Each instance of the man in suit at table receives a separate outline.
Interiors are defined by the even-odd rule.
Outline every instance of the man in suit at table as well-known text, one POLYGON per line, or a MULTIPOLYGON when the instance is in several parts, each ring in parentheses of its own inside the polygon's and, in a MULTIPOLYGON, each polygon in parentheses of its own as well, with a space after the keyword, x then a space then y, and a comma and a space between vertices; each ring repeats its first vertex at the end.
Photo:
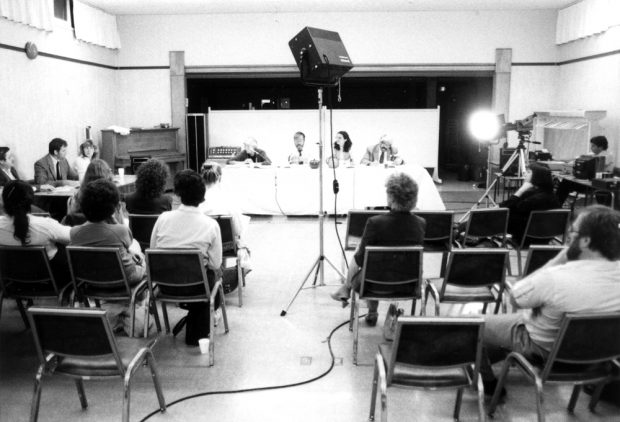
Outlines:
POLYGON ((60 138, 55 138, 50 141, 48 149, 49 153, 34 163, 34 181, 36 185, 48 185, 54 187, 67 185, 78 186, 78 175, 71 167, 66 159, 67 147, 68 145, 66 141, 60 138))
POLYGON ((404 164, 403 159, 397 156, 399 150, 393 144, 393 138, 386 134, 381 137, 379 143, 367 148, 365 153, 361 161, 361 164, 370 165, 378 165, 392 163, 395 165, 400 165, 404 164))

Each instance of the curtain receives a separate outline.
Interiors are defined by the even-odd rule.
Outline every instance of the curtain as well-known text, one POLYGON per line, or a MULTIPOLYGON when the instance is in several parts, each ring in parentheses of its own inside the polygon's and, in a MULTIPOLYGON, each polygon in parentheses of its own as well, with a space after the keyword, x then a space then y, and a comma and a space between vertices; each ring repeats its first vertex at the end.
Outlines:
POLYGON ((616 0, 584 0, 559 11, 558 16, 556 30, 556 44, 562 44, 597 34, 607 31, 611 27, 620 25, 620 1, 616 0))
POLYGON ((78 1, 74 0, 73 6, 75 37, 79 40, 112 49, 119 49, 121 45, 117 26, 116 17, 78 1))
POLYGON ((0 16, 12 21, 22 23, 46 31, 52 31, 53 27, 54 11, 53 0, 0 0, 0 16))

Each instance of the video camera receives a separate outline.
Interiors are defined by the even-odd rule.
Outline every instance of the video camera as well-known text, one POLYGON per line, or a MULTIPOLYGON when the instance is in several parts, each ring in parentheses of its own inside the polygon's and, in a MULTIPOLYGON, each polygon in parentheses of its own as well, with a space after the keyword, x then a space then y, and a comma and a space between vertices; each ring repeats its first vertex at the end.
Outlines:
POLYGON ((504 126, 502 130, 505 133, 509 131, 515 131, 520 134, 525 132, 529 132, 533 129, 534 119, 537 115, 533 114, 521 120, 517 120, 513 123, 508 122, 504 126))

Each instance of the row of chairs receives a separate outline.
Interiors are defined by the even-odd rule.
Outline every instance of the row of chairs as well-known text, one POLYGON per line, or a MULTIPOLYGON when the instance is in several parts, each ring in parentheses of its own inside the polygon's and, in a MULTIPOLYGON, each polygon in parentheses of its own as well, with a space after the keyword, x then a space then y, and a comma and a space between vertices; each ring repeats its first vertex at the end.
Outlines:
MULTIPOLYGON (((476 209, 471 211, 466 225, 464 238, 493 239, 499 247, 506 247, 516 250, 518 274, 522 275, 522 252, 528 249, 530 244, 541 244, 553 242, 560 244, 564 243, 566 232, 570 217, 570 210, 558 209, 531 212, 521 242, 514 242, 507 234, 509 210, 505 208, 495 208, 491 209, 476 209)), ((424 251, 442 253, 442 260, 440 276, 444 273, 448 254, 454 247, 461 248, 467 248, 467 243, 454 239, 454 211, 414 211, 415 215, 424 218, 426 222, 426 230, 423 245, 424 251)), ((362 236, 367 220, 371 217, 389 212, 385 210, 350 210, 347 219, 347 227, 345 239, 345 251, 352 251, 356 249, 362 236)))

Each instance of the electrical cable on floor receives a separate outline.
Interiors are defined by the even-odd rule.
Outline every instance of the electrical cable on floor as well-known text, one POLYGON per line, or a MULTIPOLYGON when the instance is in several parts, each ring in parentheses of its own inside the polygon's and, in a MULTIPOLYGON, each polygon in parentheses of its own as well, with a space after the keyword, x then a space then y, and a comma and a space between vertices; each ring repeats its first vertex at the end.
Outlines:
POLYGON ((278 191, 277 174, 277 170, 274 174, 274 188, 275 186, 274 198, 277 206, 280 212, 283 216, 288 217, 288 216, 282 209, 278 200, 278 191))
MULTIPOLYGON (((332 371, 335 365, 335 358, 331 344, 331 338, 336 331, 349 323, 349 320, 347 320, 332 329, 326 340, 331 358, 331 362, 329 368, 321 374, 310 379, 294 383, 279 385, 260 387, 256 387, 237 390, 208 391, 185 396, 166 404, 167 408, 184 401, 196 398, 213 395, 233 394, 260 391, 264 391, 295 387, 311 383, 324 377, 332 371)), ((150 413, 139 421, 143 422, 149 419, 153 416, 162 412, 158 409, 150 413)), ((358 317, 362 318, 366 316, 365 314, 358 317)))

